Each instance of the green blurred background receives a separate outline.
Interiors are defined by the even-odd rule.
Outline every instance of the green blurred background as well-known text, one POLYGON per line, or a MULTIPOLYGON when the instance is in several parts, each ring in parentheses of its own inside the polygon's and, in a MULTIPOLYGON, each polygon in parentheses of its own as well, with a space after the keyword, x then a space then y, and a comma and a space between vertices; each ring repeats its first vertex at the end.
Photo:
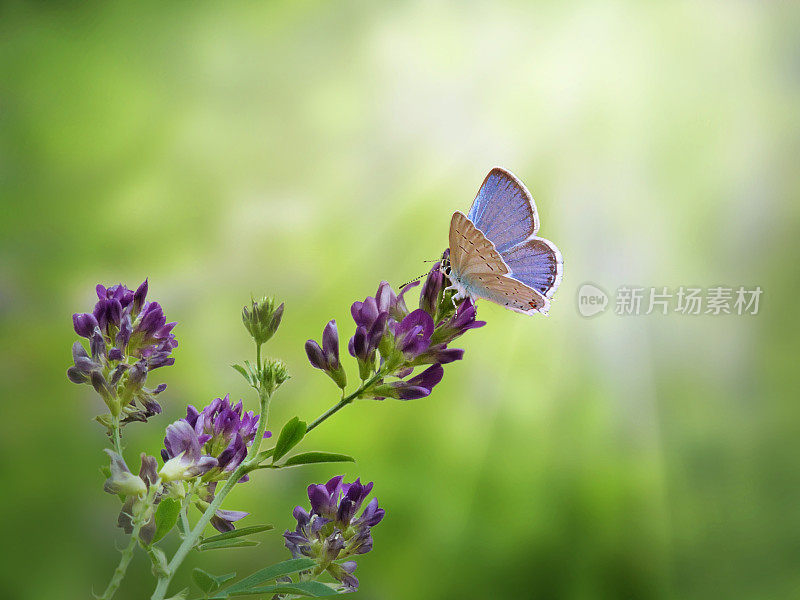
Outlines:
MULTIPOLYGON (((284 324, 267 353, 286 359, 294 377, 275 400, 273 429, 295 414, 311 420, 337 399, 332 382, 307 364, 302 344, 334 316, 350 336, 349 303, 374 292, 381 278, 397 285, 425 271, 446 245, 450 213, 468 208, 486 171, 498 163, 520 175, 536 197, 546 235, 565 255, 565 276, 549 318, 527 318, 484 303, 478 312, 490 325, 465 336, 466 360, 450 366, 431 398, 412 402, 363 402, 343 411, 305 442, 304 448, 348 452, 359 459, 345 474, 372 480, 388 518, 375 530, 375 550, 359 562, 362 599, 509 598, 800 598, 800 497, 798 363, 800 80, 799 9, 788 2, 332 3, 302 1, 242 3, 4 3, 0 13, 0 305, 2 412, 0 431, 4 557, 0 564, 0 596, 5 599, 84 598, 103 589, 118 558, 117 499, 102 493, 103 432, 91 419, 102 407, 90 389, 68 383, 72 313, 91 309, 95 283, 137 285, 145 276, 170 320, 178 320, 176 365, 157 373, 168 385, 163 416, 125 430, 129 457, 159 448, 164 428, 191 403, 201 405, 227 392, 254 405, 254 397, 229 365, 252 353, 239 314, 251 294, 274 294, 287 302, 284 324), (612 292, 620 285, 763 287, 758 316, 579 316, 575 293, 588 280, 612 292)), ((260 547, 190 556, 173 589, 188 585, 191 566, 244 573, 287 557, 280 536, 309 482, 322 481, 343 469, 321 466, 267 474, 236 490, 226 505, 277 525, 260 547)), ((138 555, 119 599, 146 598, 152 587, 148 564, 138 555)))

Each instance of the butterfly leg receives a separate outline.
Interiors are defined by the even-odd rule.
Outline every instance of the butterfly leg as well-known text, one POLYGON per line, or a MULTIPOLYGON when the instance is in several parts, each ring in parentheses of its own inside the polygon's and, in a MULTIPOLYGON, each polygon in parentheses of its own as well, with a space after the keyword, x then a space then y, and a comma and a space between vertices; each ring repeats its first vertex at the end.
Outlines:
POLYGON ((456 294, 453 295, 451 299, 455 307, 457 301, 463 299, 467 297, 467 292, 463 287, 456 284, 452 284, 444 289, 444 292, 451 290, 455 290, 456 294))

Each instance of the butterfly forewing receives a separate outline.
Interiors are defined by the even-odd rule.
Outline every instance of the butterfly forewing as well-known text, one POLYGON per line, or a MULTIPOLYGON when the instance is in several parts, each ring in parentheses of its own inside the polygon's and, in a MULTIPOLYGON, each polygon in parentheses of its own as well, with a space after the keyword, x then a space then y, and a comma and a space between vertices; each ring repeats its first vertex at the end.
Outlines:
POLYGON ((510 271, 492 244, 470 221, 463 213, 457 211, 452 215, 450 231, 450 259, 452 269, 461 276, 468 275, 477 272, 493 273, 499 275, 505 275, 510 271))
POLYGON ((523 184, 513 175, 504 169, 497 167, 491 170, 483 182, 468 214, 468 218, 489 239, 493 242, 498 252, 503 252, 536 234, 539 228, 539 220, 535 205, 530 194, 523 184))

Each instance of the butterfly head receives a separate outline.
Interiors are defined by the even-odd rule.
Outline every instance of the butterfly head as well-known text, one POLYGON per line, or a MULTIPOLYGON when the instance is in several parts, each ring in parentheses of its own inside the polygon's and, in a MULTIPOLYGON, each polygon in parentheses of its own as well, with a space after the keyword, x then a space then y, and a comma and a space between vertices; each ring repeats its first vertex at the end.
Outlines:
POLYGON ((450 255, 450 251, 448 247, 443 253, 441 260, 440 270, 449 278, 451 272, 450 255))

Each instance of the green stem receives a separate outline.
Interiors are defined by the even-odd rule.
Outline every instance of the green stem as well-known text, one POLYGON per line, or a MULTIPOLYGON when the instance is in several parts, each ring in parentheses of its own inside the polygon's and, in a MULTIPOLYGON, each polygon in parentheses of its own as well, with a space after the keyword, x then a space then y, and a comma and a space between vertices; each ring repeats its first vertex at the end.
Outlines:
POLYGON ((123 456, 122 452, 121 435, 121 428, 120 419, 118 415, 113 417, 112 424, 112 439, 113 443, 114 451, 121 456, 123 456))
POLYGON ((351 403, 365 391, 385 376, 384 370, 379 370, 373 377, 363 384, 355 391, 349 395, 343 398, 335 405, 329 409, 307 426, 306 433, 311 431, 334 414, 346 406, 351 403))
POLYGON ((197 485, 197 481, 190 485, 181 502, 180 517, 183 531, 182 533, 182 537, 190 531, 191 527, 188 518, 188 508, 194 496, 197 485))
POLYGON ((247 455, 247 461, 256 455, 257 455, 260 449, 266 429, 268 423, 271 395, 267 394, 261 390, 259 390, 260 404, 260 415, 257 429, 255 437, 247 455))
POLYGON ((241 477, 245 475, 248 470, 249 465, 248 461, 243 461, 227 480, 221 491, 217 493, 215 497, 198 521, 193 529, 189 532, 169 563, 167 568, 167 572, 159 578, 156 588, 150 600, 163 600, 167 591, 168 586, 177 569, 197 542, 205 528, 212 518, 224 499, 241 477))

